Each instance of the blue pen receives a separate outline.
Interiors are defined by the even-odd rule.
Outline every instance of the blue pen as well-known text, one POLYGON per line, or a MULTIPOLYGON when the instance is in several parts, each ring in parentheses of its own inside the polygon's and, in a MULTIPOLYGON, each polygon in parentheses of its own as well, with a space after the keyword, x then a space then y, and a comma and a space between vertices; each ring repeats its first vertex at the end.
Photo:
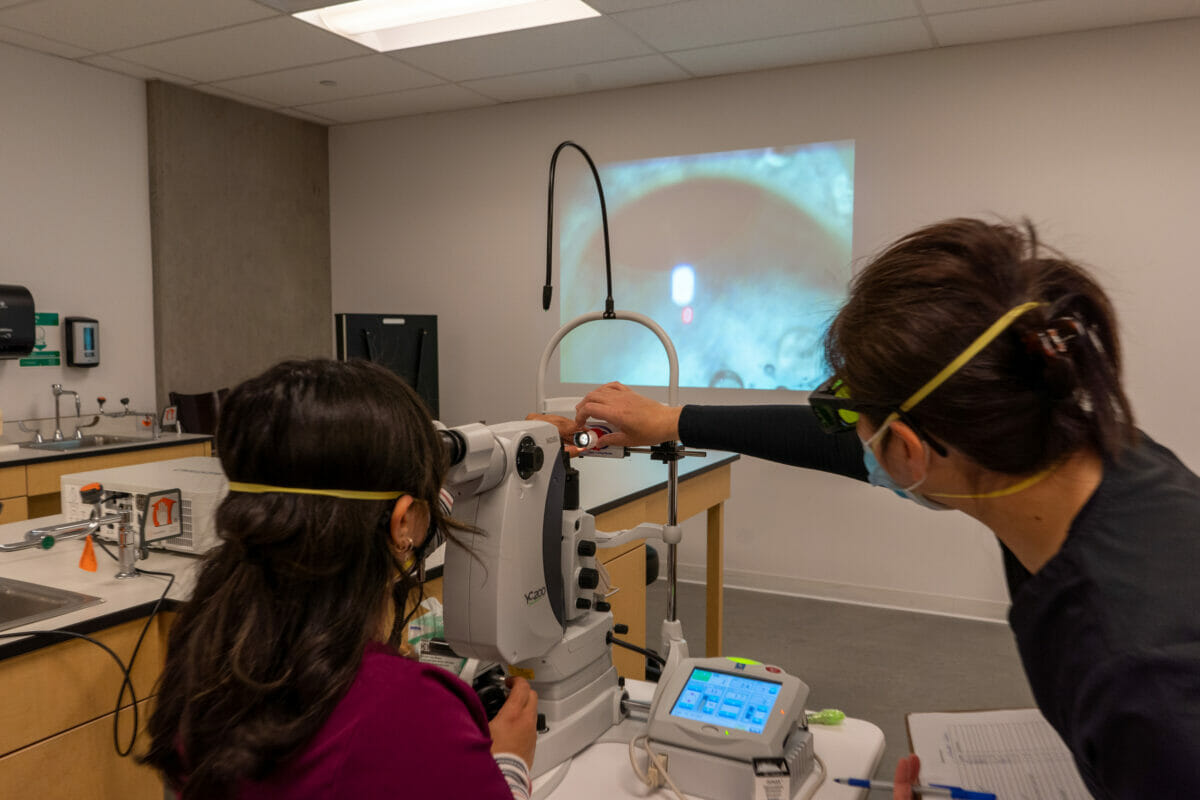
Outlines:
MULTIPOLYGON (((941 796, 966 800, 996 800, 996 795, 993 793, 969 790, 954 786, 937 784, 929 785, 913 784, 911 788, 915 794, 941 796)), ((874 790, 885 790, 890 791, 894 789, 894 784, 890 782, 853 778, 834 778, 835 782, 846 785, 874 790)))

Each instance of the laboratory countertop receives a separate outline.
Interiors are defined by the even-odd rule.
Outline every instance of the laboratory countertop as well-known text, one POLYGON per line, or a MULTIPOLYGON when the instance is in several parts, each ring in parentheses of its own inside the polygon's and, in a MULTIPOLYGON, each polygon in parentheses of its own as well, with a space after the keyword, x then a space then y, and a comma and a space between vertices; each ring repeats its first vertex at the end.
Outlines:
MULTIPOLYGON (((57 543, 50 551, 36 548, 0 553, 0 577, 17 580, 98 597, 102 602, 63 614, 2 631, 7 634, 38 630, 63 629, 76 633, 88 634, 148 614, 167 586, 168 579, 157 575, 144 574, 134 578, 117 579, 118 566, 98 546, 95 551, 98 564, 97 572, 85 571, 78 566, 84 546, 84 539, 71 539, 57 543)), ((181 554, 153 551, 148 558, 137 562, 137 568, 173 573, 176 577, 166 601, 172 605, 190 596, 194 582, 194 572, 201 559, 181 554)), ((0 660, 57 643, 62 639, 46 636, 32 636, 24 638, 0 638, 0 660)), ((68 521, 63 514, 0 525, 0 542, 20 542, 28 529, 68 521)))
POLYGON ((158 448, 211 441, 213 436, 204 434, 170 433, 162 433, 158 438, 146 437, 137 441, 123 442, 106 445, 88 447, 84 449, 48 450, 26 447, 16 448, 6 447, 0 450, 0 468, 46 462, 81 458, 112 453, 158 448))
MULTIPOLYGON (((85 540, 68 538, 48 550, 36 548, 0 553, 0 577, 102 598, 100 603, 0 632, 17 633, 36 630, 61 629, 87 634, 146 615, 162 594, 167 579, 150 574, 126 579, 116 579, 117 565, 97 547, 98 572, 85 571, 78 567, 85 540)), ((635 455, 626 459, 577 459, 583 478, 585 507, 597 514, 621 501, 661 489, 666 484, 666 467, 644 455, 635 455)), ((137 561, 138 568, 173 573, 177 577, 167 596, 168 608, 190 596, 194 581, 194 573, 201 560, 196 556, 153 550, 148 559, 137 561)), ((91 448, 85 453, 59 453, 22 449, 18 457, 0 457, 0 467, 51 459, 61 459, 114 451, 210 440, 210 436, 167 434, 154 441, 91 448)), ((0 525, 0 542, 21 542, 27 530, 68 521, 62 514, 0 525)), ((735 460, 735 454, 711 452, 707 457, 688 458, 681 462, 681 479, 686 479, 735 460)), ((32 636, 25 638, 0 638, 0 660, 58 642, 54 637, 32 636)), ((430 566, 437 567, 438 558, 432 557, 430 566)))

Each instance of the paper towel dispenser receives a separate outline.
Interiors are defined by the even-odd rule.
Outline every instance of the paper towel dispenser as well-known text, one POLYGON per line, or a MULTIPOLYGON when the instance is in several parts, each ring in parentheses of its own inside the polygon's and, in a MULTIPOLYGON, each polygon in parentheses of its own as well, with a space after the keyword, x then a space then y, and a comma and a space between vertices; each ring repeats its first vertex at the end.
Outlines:
POLYGON ((23 286, 0 284, 0 358, 7 359, 23 357, 31 353, 35 343, 35 316, 34 303, 31 293, 23 286))

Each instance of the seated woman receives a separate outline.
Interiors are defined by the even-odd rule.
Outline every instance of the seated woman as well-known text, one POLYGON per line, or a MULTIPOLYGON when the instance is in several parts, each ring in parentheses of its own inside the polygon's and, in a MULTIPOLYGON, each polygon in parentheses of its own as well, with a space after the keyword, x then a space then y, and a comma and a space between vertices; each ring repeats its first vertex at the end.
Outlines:
POLYGON ((194 592, 175 620, 150 731, 153 741, 143 760, 157 768, 182 798, 240 798, 527 797, 536 737, 536 695, 523 679, 510 679, 510 697, 489 725, 476 693, 456 676, 403 655, 405 623, 418 567, 435 530, 450 536, 464 528, 444 514, 437 500, 448 465, 438 434, 418 396, 393 373, 370 363, 317 360, 284 362, 233 389, 222 406, 216 445, 231 487, 215 519, 222 542, 201 565, 194 592))

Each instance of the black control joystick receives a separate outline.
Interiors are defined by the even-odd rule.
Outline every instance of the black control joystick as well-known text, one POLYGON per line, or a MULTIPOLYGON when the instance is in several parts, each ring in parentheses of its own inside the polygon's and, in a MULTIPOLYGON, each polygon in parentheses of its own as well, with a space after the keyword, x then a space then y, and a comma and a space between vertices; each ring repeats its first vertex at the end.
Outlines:
POLYGON ((507 700, 508 692, 504 670, 498 666, 493 666, 492 668, 476 676, 472 683, 472 687, 475 691, 483 706, 488 720, 492 720, 507 700))
POLYGON ((507 693, 503 685, 491 683, 476 687, 476 692, 484 708, 486 716, 489 721, 493 719, 507 700, 507 693))

